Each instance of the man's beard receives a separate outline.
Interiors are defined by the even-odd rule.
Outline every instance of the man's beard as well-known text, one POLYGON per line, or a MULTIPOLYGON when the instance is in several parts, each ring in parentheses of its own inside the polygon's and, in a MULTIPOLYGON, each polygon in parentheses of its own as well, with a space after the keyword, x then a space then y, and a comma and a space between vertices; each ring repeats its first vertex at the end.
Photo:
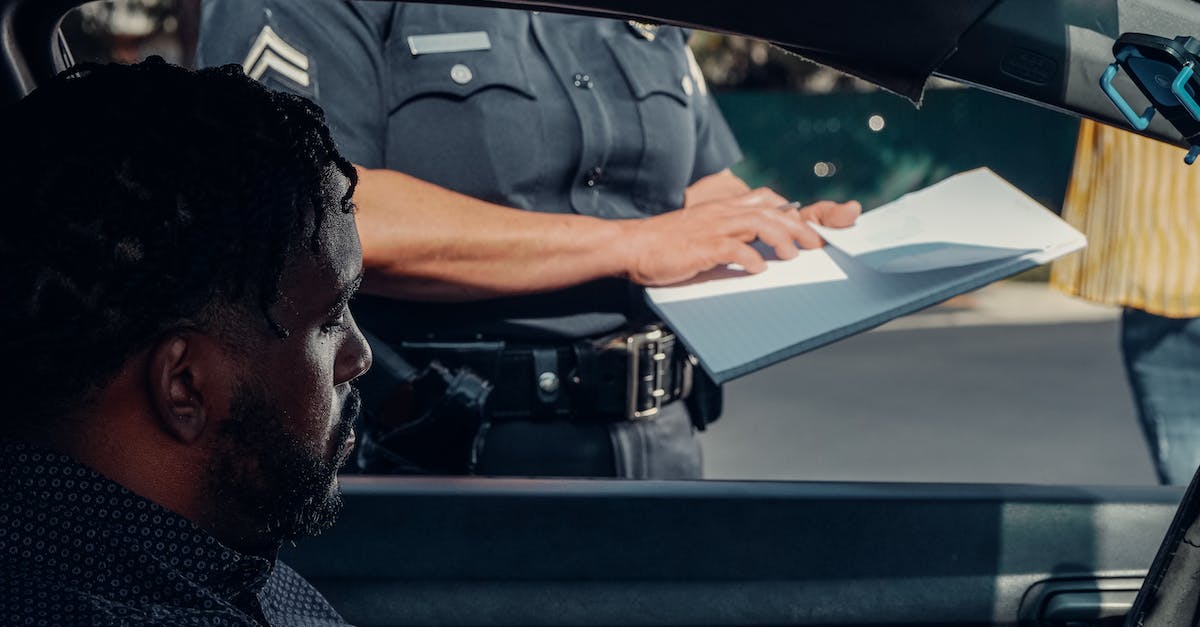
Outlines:
POLYGON ((279 542, 320 534, 334 523, 342 507, 342 498, 336 482, 336 473, 344 460, 342 446, 349 438, 361 407, 360 393, 354 388, 345 401, 340 420, 331 433, 332 452, 320 447, 323 453, 314 455, 312 443, 304 442, 286 425, 284 411, 259 387, 241 383, 232 398, 229 419, 223 423, 213 455, 208 480, 211 504, 219 518, 229 520, 229 516, 237 516, 250 525, 244 528, 245 533, 267 540, 279 542))

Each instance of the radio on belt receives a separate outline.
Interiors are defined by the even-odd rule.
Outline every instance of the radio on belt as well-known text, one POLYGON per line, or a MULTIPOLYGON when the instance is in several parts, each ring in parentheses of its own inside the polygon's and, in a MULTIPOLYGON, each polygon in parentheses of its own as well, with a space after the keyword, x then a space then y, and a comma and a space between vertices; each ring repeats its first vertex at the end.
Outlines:
POLYGON ((1200 91, 1200 77, 1196 73, 1200 64, 1200 41, 1192 37, 1180 36, 1173 39, 1140 33, 1125 33, 1117 39, 1113 47, 1115 62, 1108 66, 1100 80, 1101 87, 1135 130, 1146 130, 1157 111, 1163 115, 1189 144, 1190 149, 1184 160, 1191 165, 1200 153, 1200 106, 1197 102, 1197 95, 1200 91), (1139 115, 1112 84, 1119 70, 1123 70, 1151 104, 1139 115))

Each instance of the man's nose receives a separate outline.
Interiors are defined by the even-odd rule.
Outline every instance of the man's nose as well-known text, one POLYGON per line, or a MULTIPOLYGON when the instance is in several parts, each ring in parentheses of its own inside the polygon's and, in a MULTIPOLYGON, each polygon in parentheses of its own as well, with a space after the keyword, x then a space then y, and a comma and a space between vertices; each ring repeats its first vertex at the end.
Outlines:
POLYGON ((372 351, 368 342, 354 320, 352 314, 348 314, 351 318, 350 323, 351 331, 343 348, 342 353, 338 361, 338 379, 336 383, 341 383, 351 381, 366 373, 371 367, 373 360, 372 351))

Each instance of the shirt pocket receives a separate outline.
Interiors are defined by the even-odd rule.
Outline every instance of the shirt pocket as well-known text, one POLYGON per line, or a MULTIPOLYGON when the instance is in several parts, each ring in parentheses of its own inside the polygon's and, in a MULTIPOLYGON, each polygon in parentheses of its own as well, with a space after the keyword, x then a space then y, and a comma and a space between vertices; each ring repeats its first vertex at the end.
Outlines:
POLYGON ((652 42, 625 32, 608 38, 606 43, 624 76, 634 100, 641 127, 642 147, 633 193, 635 203, 644 213, 655 214, 679 208, 683 205, 684 191, 689 183, 697 146, 697 137, 692 90, 685 89, 685 78, 690 81, 684 45, 675 32, 665 31, 652 42))
POLYGON ((522 52, 516 40, 489 31, 491 49, 411 55, 406 36, 431 32, 416 30, 404 33, 390 52, 390 74, 387 160, 389 168, 399 170, 422 179, 487 201, 513 205, 514 190, 527 188, 537 177, 541 161, 540 148, 540 124, 537 112, 537 96, 523 63, 522 52))

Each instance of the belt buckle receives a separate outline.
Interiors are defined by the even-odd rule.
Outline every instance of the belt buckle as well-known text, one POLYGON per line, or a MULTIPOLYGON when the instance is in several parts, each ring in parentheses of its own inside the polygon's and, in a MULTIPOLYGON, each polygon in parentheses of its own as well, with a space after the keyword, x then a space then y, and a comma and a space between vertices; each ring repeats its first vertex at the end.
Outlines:
POLYGON ((642 421, 654 418, 660 411, 668 392, 664 386, 673 355, 676 341, 675 335, 660 325, 652 325, 637 333, 633 333, 625 339, 628 356, 627 406, 626 419, 633 421, 642 421), (643 368, 643 355, 646 359, 649 367, 643 368))

